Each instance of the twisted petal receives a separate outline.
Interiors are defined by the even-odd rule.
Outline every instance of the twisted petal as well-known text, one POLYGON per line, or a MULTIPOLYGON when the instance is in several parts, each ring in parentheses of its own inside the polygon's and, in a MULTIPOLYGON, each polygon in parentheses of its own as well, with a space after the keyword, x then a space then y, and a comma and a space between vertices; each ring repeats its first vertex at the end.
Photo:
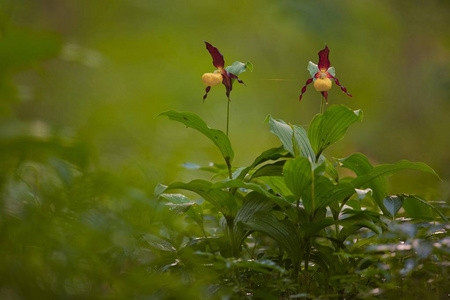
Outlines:
POLYGON ((308 85, 313 82, 313 78, 309 78, 306 82, 304 87, 302 88, 300 98, 299 96, 299 101, 301 101, 303 94, 306 92, 307 86, 308 85))
POLYGON ((209 87, 206 87, 205 91, 206 91, 205 95, 203 97, 203 101, 206 99, 209 92, 211 88, 211 86, 207 86, 209 87))
POLYGON ((212 46, 212 45, 205 41, 206 47, 213 59, 213 65, 217 68, 219 69, 224 68, 224 60, 223 56, 219 51, 218 49, 212 46))
POLYGON ((328 102, 327 98, 328 96, 328 91, 325 91, 321 92, 321 93, 324 98, 325 98, 327 104, 328 102))
POLYGON ((228 73, 230 77, 231 78, 236 80, 240 83, 245 85, 246 87, 246 85, 243 81, 238 78, 239 77, 229 72, 228 73))
POLYGON ((230 97, 230 93, 232 89, 232 78, 230 77, 230 73, 229 73, 223 69, 222 72, 223 81, 222 82, 226 88, 226 95, 229 100, 230 97))
POLYGON ((345 93, 350 97, 351 97, 353 96, 349 93, 348 93, 346 88, 340 84, 339 80, 335 77, 332 75, 328 73, 327 76, 328 78, 332 78, 335 81, 336 85, 340 86, 341 90, 345 93))
POLYGON ((329 54, 329 50, 327 46, 325 46, 325 48, 318 53, 319 57, 319 59, 318 68, 323 72, 325 72, 330 67, 329 54))

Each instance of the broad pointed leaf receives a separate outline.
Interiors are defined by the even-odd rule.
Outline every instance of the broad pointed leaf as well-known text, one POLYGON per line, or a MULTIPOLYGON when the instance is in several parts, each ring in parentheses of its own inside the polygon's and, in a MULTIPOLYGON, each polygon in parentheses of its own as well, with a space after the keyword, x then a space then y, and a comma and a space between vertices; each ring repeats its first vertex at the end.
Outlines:
POLYGON ((289 188, 286 185, 285 181, 283 177, 275 176, 266 176, 264 177, 260 177, 257 179, 262 181, 271 188, 274 192, 283 196, 286 198, 291 196, 293 195, 289 188))
POLYGON ((285 151, 283 147, 279 147, 275 148, 272 148, 263 152, 263 153, 258 156, 252 164, 251 166, 244 168, 241 169, 239 173, 235 177, 233 174, 233 178, 241 179, 242 180, 246 176, 248 172, 260 164, 270 160, 277 160, 288 155, 286 151, 285 151))
POLYGON ((208 181, 204 180, 194 180, 188 183, 176 182, 169 185, 166 189, 166 191, 174 189, 182 189, 191 191, 199 195, 206 201, 207 201, 216 207, 227 218, 235 215, 237 206, 235 200, 231 194, 218 188, 212 188, 212 183, 208 181))
POLYGON ((291 191, 296 198, 300 199, 307 188, 312 184, 314 173, 311 163, 308 158, 304 157, 297 157, 297 158, 286 161, 283 170, 284 178, 287 186, 291 191))
POLYGON ((278 161, 272 164, 268 164, 264 165, 255 171, 252 175, 250 179, 251 180, 258 177, 267 176, 283 176, 283 167, 285 163, 285 161, 278 161))
POLYGON ((231 144, 229 139, 224 132, 208 127, 204 121, 198 116, 192 113, 188 112, 180 112, 172 110, 159 114, 170 117, 168 119, 174 120, 180 122, 184 124, 188 127, 195 129, 203 134, 207 137, 218 147, 222 154, 226 163, 229 167, 234 157, 234 153, 232 149, 231 144))
MULTIPOLYGON (((352 170, 358 176, 362 176, 368 174, 373 168, 372 164, 369 161, 366 156, 360 153, 355 153, 343 159, 338 159, 339 166, 352 170)), ((383 203, 383 199, 388 196, 387 181, 385 177, 381 176, 369 181, 362 186, 369 188, 373 191, 373 198, 382 211, 386 214, 389 214, 383 203)), ((360 188, 361 186, 356 187, 360 188)))
POLYGON ((404 199, 403 207, 410 217, 415 218, 422 219, 433 218, 433 214, 430 212, 432 211, 436 212, 445 222, 449 222, 447 218, 441 211, 436 208, 431 204, 427 202, 423 199, 415 195, 403 194, 398 195, 404 199))
POLYGON ((310 125, 308 131, 308 137, 311 144, 312 148, 316 154, 316 160, 325 149, 343 138, 349 126, 354 123, 362 120, 362 111, 358 110, 354 111, 343 105, 333 105, 327 109, 324 114, 319 114, 315 116, 310 125))
POLYGON ((220 182, 215 183, 210 187, 214 189, 231 188, 240 188, 245 189, 252 190, 265 196, 281 207, 287 206, 291 204, 284 199, 284 198, 276 196, 267 191, 265 188, 260 185, 253 183, 248 183, 238 179, 234 179, 232 180, 227 180, 220 182))
POLYGON ((261 194, 256 192, 252 192, 247 194, 241 207, 238 211, 234 221, 235 238, 239 246, 247 235, 248 231, 243 229, 241 224, 246 222, 257 213, 270 211, 274 205, 273 201, 261 194))
POLYGON ((402 160, 394 164, 387 164, 379 165, 375 167, 369 172, 365 175, 359 176, 352 181, 353 185, 358 188, 376 178, 382 176, 387 176, 392 174, 398 171, 408 169, 417 170, 430 173, 440 178, 437 174, 432 168, 427 165, 423 163, 417 162, 411 162, 406 160, 402 160))
POLYGON ((383 203, 386 208, 391 216, 394 217, 403 205, 403 197, 400 197, 396 195, 392 195, 383 199, 383 203))
POLYGON ((314 158, 314 152, 308 139, 306 132, 302 127, 294 125, 292 127, 284 122, 283 120, 276 120, 269 116, 268 116, 270 131, 275 134, 279 138, 282 143, 283 147, 294 156, 296 154, 294 150, 298 150, 302 156, 314 158), (294 143, 296 144, 294 148, 294 143))
POLYGON ((185 205, 186 207, 186 214, 191 218, 198 224, 202 227, 203 221, 203 213, 202 209, 197 203, 193 202, 187 197, 181 194, 161 194, 161 197, 167 200, 175 205, 185 205))
POLYGON ((293 261, 295 265, 300 262, 303 255, 303 250, 304 248, 302 244, 299 236, 294 225, 290 222, 286 220, 280 221, 271 213, 257 213, 248 221, 245 224, 248 229, 252 231, 257 231, 265 233, 279 243, 280 246, 286 251, 293 261))

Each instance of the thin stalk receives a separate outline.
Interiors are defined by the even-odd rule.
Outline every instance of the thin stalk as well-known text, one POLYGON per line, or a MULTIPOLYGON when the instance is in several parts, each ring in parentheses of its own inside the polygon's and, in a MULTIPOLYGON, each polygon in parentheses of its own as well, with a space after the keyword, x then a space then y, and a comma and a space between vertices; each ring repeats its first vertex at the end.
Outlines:
POLYGON ((209 240, 208 239, 207 235, 202 225, 201 228, 201 229, 205 238, 206 241, 211 250, 212 254, 215 255, 215 252, 209 240))
POLYGON ((320 110, 320 114, 323 114, 325 109, 325 100, 323 96, 321 94, 321 103, 320 110))
POLYGON ((231 102, 230 98, 228 98, 227 105, 227 118, 226 129, 226 133, 227 137, 229 133, 229 125, 230 109, 230 102, 231 102))

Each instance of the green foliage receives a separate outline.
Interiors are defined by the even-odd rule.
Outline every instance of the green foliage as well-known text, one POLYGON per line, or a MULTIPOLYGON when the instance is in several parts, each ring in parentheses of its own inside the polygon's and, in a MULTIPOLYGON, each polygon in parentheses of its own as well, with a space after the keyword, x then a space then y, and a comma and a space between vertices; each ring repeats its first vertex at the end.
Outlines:
MULTIPOLYGON (((62 83, 73 78, 52 74, 60 57, 83 59, 83 51, 62 41, 59 35, 11 29, 0 12, 0 81, 1 110, 0 149, 0 295, 2 299, 94 299, 117 298, 188 299, 239 299, 338 298, 342 299, 381 298, 439 298, 447 295, 449 239, 445 204, 421 195, 391 193, 387 183, 388 176, 407 168, 437 175, 428 165, 403 160, 393 164, 373 166, 361 152, 335 161, 325 155, 328 147, 341 140, 351 125, 362 120, 362 112, 339 105, 330 106, 325 113, 316 115, 308 126, 301 126, 268 116, 269 130, 280 139, 280 144, 259 154, 249 166, 233 167, 234 155, 230 140, 223 131, 211 128, 195 113, 171 111, 161 114, 201 133, 215 145, 222 155, 226 165, 214 164, 197 169, 209 172, 211 180, 199 179, 154 186, 152 174, 130 174, 111 163, 123 156, 135 157, 110 141, 95 134, 97 129, 87 119, 94 119, 116 134, 117 127, 109 128, 111 119, 117 117, 122 127, 130 126, 126 135, 137 131, 135 119, 126 115, 116 101, 139 110, 147 120, 149 108, 144 109, 141 102, 125 101, 113 92, 102 96, 109 102, 96 107, 107 116, 99 120, 99 113, 70 115, 75 121, 65 123, 66 111, 78 111, 70 104, 79 101, 81 106, 87 104, 78 91, 83 85, 96 93, 100 90, 98 81, 86 76, 75 79, 76 92, 66 91, 62 83), (15 82, 32 81, 35 76, 48 84, 47 89, 35 91, 42 98, 29 102, 26 98, 27 89, 15 82), (52 93, 58 94, 57 103, 50 104, 44 100, 52 93), (113 155, 98 145, 114 148, 113 155), (33 113, 42 104, 41 115, 33 113)), ((186 82, 187 69, 177 65, 181 75, 165 73, 151 65, 145 72, 157 74, 151 79, 171 82, 186 82)), ((235 62, 226 70, 236 75, 253 68, 251 63, 235 62)), ((143 142, 137 143, 151 159, 164 161, 163 156, 146 153, 157 141, 143 142)), ((65 60, 61 65, 66 76, 74 72, 65 60)), ((109 87, 113 81, 110 74, 101 74, 109 87)), ((110 37, 99 43, 118 52, 109 42, 110 37)), ((162 48, 155 51, 144 56, 163 56, 162 48)), ((126 54, 127 69, 136 57, 126 54)), ((164 136, 170 136, 170 125, 164 125, 164 136)), ((167 151, 168 160, 176 156, 177 151, 167 151)), ((92 59, 85 58, 85 65, 92 65, 92 59)), ((142 130, 150 131, 147 122, 142 130)))
MULTIPOLYGON (((157 186, 155 195, 184 206, 175 208, 179 212, 186 212, 201 228, 200 214, 190 210, 197 205, 183 195, 162 194, 171 189, 182 189, 195 192, 214 207, 225 221, 221 234, 208 236, 207 230, 202 230, 212 253, 198 253, 226 265, 229 270, 229 278, 248 278, 238 279, 232 293, 239 298, 249 291, 256 295, 258 279, 254 275, 267 276, 268 269, 279 272, 276 275, 290 283, 288 288, 282 290, 278 285, 267 292, 270 297, 322 297, 367 298, 378 295, 384 297, 397 296, 396 285, 401 281, 402 291, 415 287, 409 277, 420 278, 425 261, 429 264, 428 270, 436 277, 432 292, 438 296, 442 290, 446 270, 441 265, 448 256, 426 236, 408 242, 408 246, 384 244, 398 233, 395 228, 404 228, 410 236, 415 235, 419 225, 429 221, 438 222, 439 235, 446 236, 447 217, 432 205, 417 196, 404 194, 390 195, 386 177, 404 169, 418 170, 438 176, 428 165, 404 160, 393 164, 373 166, 363 154, 356 153, 332 163, 322 154, 325 149, 343 138, 350 125, 362 119, 361 110, 354 111, 342 105, 333 105, 323 114, 316 115, 308 127, 308 132, 302 127, 268 117, 269 128, 280 140, 282 146, 265 151, 248 167, 235 168, 230 178, 215 181, 197 180, 186 183, 174 183, 168 186, 157 186), (409 258, 410 263, 401 267, 402 262, 392 256, 386 256, 382 251, 398 252, 399 257, 407 256, 405 250, 416 249, 414 260, 409 258), (355 176, 341 178, 336 166, 354 171, 355 176), (429 261, 433 252, 437 254, 439 263, 429 261), (383 281, 390 283, 382 286, 383 281), (423 211, 424 204, 428 210, 423 211)), ((218 285, 225 291, 227 285, 225 280, 218 285)), ((204 131, 205 136, 209 137, 209 131, 204 131)), ((446 243, 444 237, 439 243, 446 243)), ((219 289, 215 295, 222 295, 219 289)), ((273 284, 278 280, 271 278, 273 284)))

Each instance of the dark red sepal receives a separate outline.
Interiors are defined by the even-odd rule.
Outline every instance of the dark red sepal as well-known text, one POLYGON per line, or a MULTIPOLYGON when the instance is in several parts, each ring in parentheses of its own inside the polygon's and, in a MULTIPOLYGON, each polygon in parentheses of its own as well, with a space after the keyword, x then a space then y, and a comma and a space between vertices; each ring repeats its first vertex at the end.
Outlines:
POLYGON ((219 51, 219 50, 207 42, 205 40, 206 47, 213 59, 213 65, 217 68, 224 68, 224 64, 225 65, 223 56, 219 51))
POLYGON ((318 53, 319 57, 319 60, 318 67, 320 71, 325 72, 330 67, 329 54, 329 50, 327 46, 325 46, 325 48, 318 53))

